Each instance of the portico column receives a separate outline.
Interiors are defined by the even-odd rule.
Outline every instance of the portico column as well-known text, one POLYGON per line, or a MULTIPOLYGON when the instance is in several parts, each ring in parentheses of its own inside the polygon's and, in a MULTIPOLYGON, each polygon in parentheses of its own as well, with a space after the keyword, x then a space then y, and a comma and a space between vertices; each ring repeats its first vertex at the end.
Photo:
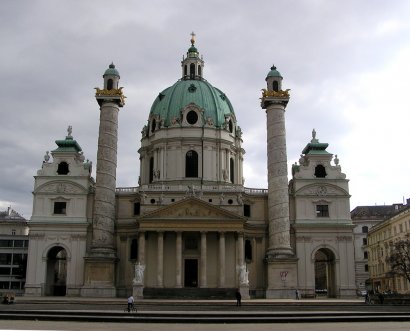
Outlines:
POLYGON ((201 270, 200 271, 200 287, 203 288, 207 287, 207 279, 206 275, 207 271, 206 268, 207 264, 207 260, 206 255, 207 257, 207 249, 206 232, 201 232, 201 247, 200 266, 201 270))
POLYGON ((225 286, 225 233, 220 231, 219 236, 219 287, 224 288, 225 286))
POLYGON ((225 152, 225 166, 227 177, 225 181, 230 181, 230 175, 231 177, 230 170, 230 153, 229 149, 226 149, 225 152))
POLYGON ((182 234, 181 232, 177 232, 176 243, 176 287, 182 287, 182 234))
POLYGON ((237 262, 238 266, 242 266, 244 263, 244 237, 243 233, 238 232, 237 235, 237 262))
POLYGON ((145 232, 141 232, 139 233, 138 246, 138 260, 141 265, 145 265, 145 232))
POLYGON ((158 236, 157 243, 157 250, 158 248, 157 257, 157 286, 159 287, 163 287, 163 239, 164 233, 162 232, 158 232, 157 235, 158 236))

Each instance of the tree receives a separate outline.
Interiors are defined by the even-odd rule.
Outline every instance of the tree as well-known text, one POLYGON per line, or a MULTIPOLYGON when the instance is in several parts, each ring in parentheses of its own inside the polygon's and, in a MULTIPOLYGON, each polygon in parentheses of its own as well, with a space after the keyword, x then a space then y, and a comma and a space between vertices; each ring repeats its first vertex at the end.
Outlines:
POLYGON ((390 255, 386 259, 390 265, 392 273, 405 277, 410 283, 410 239, 402 239, 394 243, 390 255))

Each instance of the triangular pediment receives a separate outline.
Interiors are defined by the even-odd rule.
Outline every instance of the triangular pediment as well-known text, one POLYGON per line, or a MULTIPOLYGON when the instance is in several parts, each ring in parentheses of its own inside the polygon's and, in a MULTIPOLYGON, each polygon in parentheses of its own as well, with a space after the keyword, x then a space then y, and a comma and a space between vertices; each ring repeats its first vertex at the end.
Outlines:
POLYGON ((148 213, 142 216, 141 220, 163 219, 178 220, 187 219, 191 220, 195 219, 202 220, 244 220, 243 216, 233 213, 194 197, 189 197, 169 205, 148 213))

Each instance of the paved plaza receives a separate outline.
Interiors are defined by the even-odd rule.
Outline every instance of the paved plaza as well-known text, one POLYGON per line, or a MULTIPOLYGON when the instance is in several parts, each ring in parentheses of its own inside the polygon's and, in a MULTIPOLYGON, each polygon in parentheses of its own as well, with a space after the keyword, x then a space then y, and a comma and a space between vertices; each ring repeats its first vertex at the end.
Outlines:
POLYGON ((343 323, 331 323, 291 324, 287 323, 275 324, 176 324, 129 323, 100 323, 78 322, 34 321, 0 321, 0 330, 40 330, 99 331, 109 330, 114 331, 132 330, 147 331, 210 331, 216 330, 221 331, 231 330, 240 331, 297 331, 295 330, 311 331, 388 331, 392 330, 397 331, 406 331, 410 330, 410 322, 379 322, 353 323, 349 322, 343 323))
POLYGON ((237 331, 292 330, 323 330, 342 331, 354 330, 389 331, 410 330, 410 310, 408 306, 400 305, 366 305, 361 298, 349 300, 326 299, 320 300, 244 300, 242 307, 237 307, 234 300, 143 300, 137 302, 137 313, 125 313, 126 299, 104 299, 57 297, 43 297, 39 298, 19 297, 14 305, 0 305, 0 330, 140 330, 177 331, 192 330, 233 330, 237 331))

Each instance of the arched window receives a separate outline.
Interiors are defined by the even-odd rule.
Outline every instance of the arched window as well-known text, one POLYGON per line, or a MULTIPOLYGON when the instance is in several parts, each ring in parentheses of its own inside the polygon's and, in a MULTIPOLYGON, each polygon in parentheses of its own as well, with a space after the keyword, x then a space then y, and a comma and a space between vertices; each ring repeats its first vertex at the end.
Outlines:
POLYGON ((187 70, 187 65, 185 65, 184 68, 184 76, 187 76, 188 75, 187 70))
POLYGON ((132 260, 136 260, 138 257, 138 243, 137 239, 132 239, 130 247, 130 259, 132 260))
POLYGON ((317 165, 315 168, 315 174, 314 174, 316 178, 325 178, 327 175, 325 167, 322 165, 317 165))
POLYGON ((231 183, 234 183, 234 177, 235 179, 234 172, 234 161, 232 157, 230 160, 230 179, 231 183))
POLYGON ((113 89, 113 80, 112 79, 108 79, 107 84, 107 90, 109 90, 113 89))
POLYGON ((198 76, 201 76, 202 75, 201 71, 201 67, 199 64, 198 69, 198 76))
POLYGON ((195 65, 196 64, 192 63, 190 65, 190 77, 191 79, 195 78, 195 65))
POLYGON ((198 155, 196 151, 191 150, 186 153, 186 159, 185 166, 186 164, 185 173, 185 177, 198 177, 198 155))
POLYGON ((229 132, 232 133, 233 133, 233 125, 232 120, 229 120, 229 124, 228 122, 229 128, 229 132))
POLYGON ((153 181, 154 164, 154 159, 155 158, 151 157, 149 163, 149 183, 152 183, 153 181))
POLYGON ((57 174, 60 175, 67 175, 69 171, 69 166, 67 162, 62 162, 58 164, 57 174))
POLYGON ((273 81, 272 87, 273 91, 278 91, 279 90, 279 86, 278 81, 273 81))
POLYGON ((248 264, 251 260, 252 262, 252 247, 251 242, 248 238, 246 241, 245 239, 245 259, 248 264))
POLYGON ((362 229, 362 233, 368 233, 368 227, 367 226, 363 226, 362 229))

